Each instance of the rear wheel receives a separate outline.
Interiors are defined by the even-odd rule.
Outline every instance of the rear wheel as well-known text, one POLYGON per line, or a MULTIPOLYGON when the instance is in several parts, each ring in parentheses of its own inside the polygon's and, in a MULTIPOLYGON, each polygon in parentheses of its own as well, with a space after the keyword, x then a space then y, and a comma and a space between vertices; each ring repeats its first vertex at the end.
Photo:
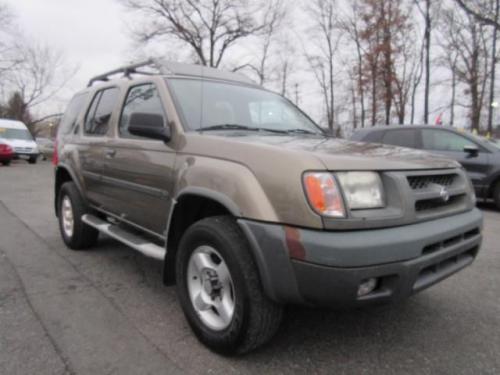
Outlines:
POLYGON ((60 231, 65 244, 70 248, 76 250, 86 249, 92 246, 96 243, 98 236, 98 231, 84 223, 80 218, 85 214, 89 212, 76 186, 73 182, 65 182, 61 188, 58 197, 58 215, 60 231))
POLYGON ((496 183, 496 184, 493 191, 493 196, 494 202, 498 210, 499 209, 500 211, 500 181, 496 183))
POLYGON ((6 166, 10 165, 11 161, 12 160, 5 160, 1 162, 2 164, 2 165, 6 166))
POLYGON ((265 343, 276 333, 282 318, 282 307, 268 299, 262 289, 257 268, 249 250, 246 238, 233 218, 223 216, 204 219, 192 225, 185 233, 179 246, 176 262, 176 276, 178 295, 187 320, 199 340, 214 351, 228 355, 245 353, 265 343))

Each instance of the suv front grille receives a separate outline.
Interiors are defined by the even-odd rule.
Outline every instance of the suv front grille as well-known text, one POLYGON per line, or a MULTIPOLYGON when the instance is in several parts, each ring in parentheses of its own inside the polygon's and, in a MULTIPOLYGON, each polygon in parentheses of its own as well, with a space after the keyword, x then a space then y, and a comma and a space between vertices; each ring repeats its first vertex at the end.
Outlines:
POLYGON ((405 178, 408 182, 409 192, 413 194, 413 206, 417 219, 425 220, 440 216, 453 214, 467 209, 469 204, 468 195, 470 188, 466 176, 460 171, 454 170, 442 171, 409 172, 405 174, 405 178))
POLYGON ((28 152, 28 153, 32 152, 32 148, 30 147, 16 147, 15 146, 14 151, 19 153, 28 152))
POLYGON ((415 211, 419 212, 441 208, 455 205, 461 202, 465 198, 465 194, 456 195, 451 197, 446 201, 444 201, 440 198, 436 198, 420 200, 415 203, 415 211))
POLYGON ((413 176, 407 177, 410 187, 414 190, 426 189, 432 184, 440 185, 446 187, 450 187, 454 182, 457 176, 456 174, 442 174, 440 175, 413 176))

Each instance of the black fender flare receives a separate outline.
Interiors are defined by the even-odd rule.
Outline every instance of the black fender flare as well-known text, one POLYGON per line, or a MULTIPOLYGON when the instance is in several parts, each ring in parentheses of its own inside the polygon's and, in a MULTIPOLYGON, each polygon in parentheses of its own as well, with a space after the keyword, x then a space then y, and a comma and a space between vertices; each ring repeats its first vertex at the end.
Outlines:
POLYGON ((87 203, 86 195, 84 194, 84 190, 82 186, 81 182, 77 177, 76 173, 72 169, 70 166, 64 163, 60 163, 55 167, 54 176, 54 206, 56 217, 58 214, 58 193, 59 195, 57 180, 57 176, 59 171, 63 170, 68 173, 71 179, 75 184, 83 200, 87 203))

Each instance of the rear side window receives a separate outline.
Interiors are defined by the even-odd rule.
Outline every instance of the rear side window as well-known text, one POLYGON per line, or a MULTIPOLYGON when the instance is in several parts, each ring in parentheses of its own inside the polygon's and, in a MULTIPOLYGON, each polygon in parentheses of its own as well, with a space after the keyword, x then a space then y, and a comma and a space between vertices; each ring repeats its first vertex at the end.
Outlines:
POLYGON ((147 83, 135 86, 130 89, 124 104, 120 121, 119 130, 120 135, 125 138, 140 138, 129 133, 128 128, 130 124, 130 119, 132 115, 137 113, 144 114, 152 114, 161 116, 163 119, 163 124, 165 124, 165 113, 163 108, 161 99, 155 85, 147 83))
POLYGON ((417 132, 414 130, 403 129, 399 130, 394 130, 386 131, 383 137, 383 143, 386 144, 398 146, 403 147, 413 148, 417 148, 417 132))
POLYGON ((77 124, 77 120, 79 115, 82 110, 87 98, 88 94, 86 93, 82 93, 74 96, 70 102, 66 110, 59 126, 58 135, 66 135, 72 132, 75 128, 77 124))
POLYGON ((119 92, 118 88, 110 88, 101 90, 96 93, 93 99, 85 120, 85 124, 84 128, 85 134, 94 135, 104 135, 108 132, 110 119, 113 111, 117 103, 119 92))

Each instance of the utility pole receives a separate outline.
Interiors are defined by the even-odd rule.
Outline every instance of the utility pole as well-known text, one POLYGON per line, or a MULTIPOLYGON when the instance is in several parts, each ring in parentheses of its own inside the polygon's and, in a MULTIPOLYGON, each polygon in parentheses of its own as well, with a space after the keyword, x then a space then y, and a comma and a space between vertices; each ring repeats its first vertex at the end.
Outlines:
POLYGON ((498 26, 500 7, 500 0, 495 0, 495 21, 493 33, 492 61, 491 65, 490 86, 490 97, 488 109, 488 135, 491 136, 493 131, 493 113, 495 108, 494 104, 495 98, 495 87, 496 65, 496 58, 497 40, 498 26))
POLYGON ((299 106, 299 85, 297 82, 295 85, 295 105, 298 106, 299 106))

